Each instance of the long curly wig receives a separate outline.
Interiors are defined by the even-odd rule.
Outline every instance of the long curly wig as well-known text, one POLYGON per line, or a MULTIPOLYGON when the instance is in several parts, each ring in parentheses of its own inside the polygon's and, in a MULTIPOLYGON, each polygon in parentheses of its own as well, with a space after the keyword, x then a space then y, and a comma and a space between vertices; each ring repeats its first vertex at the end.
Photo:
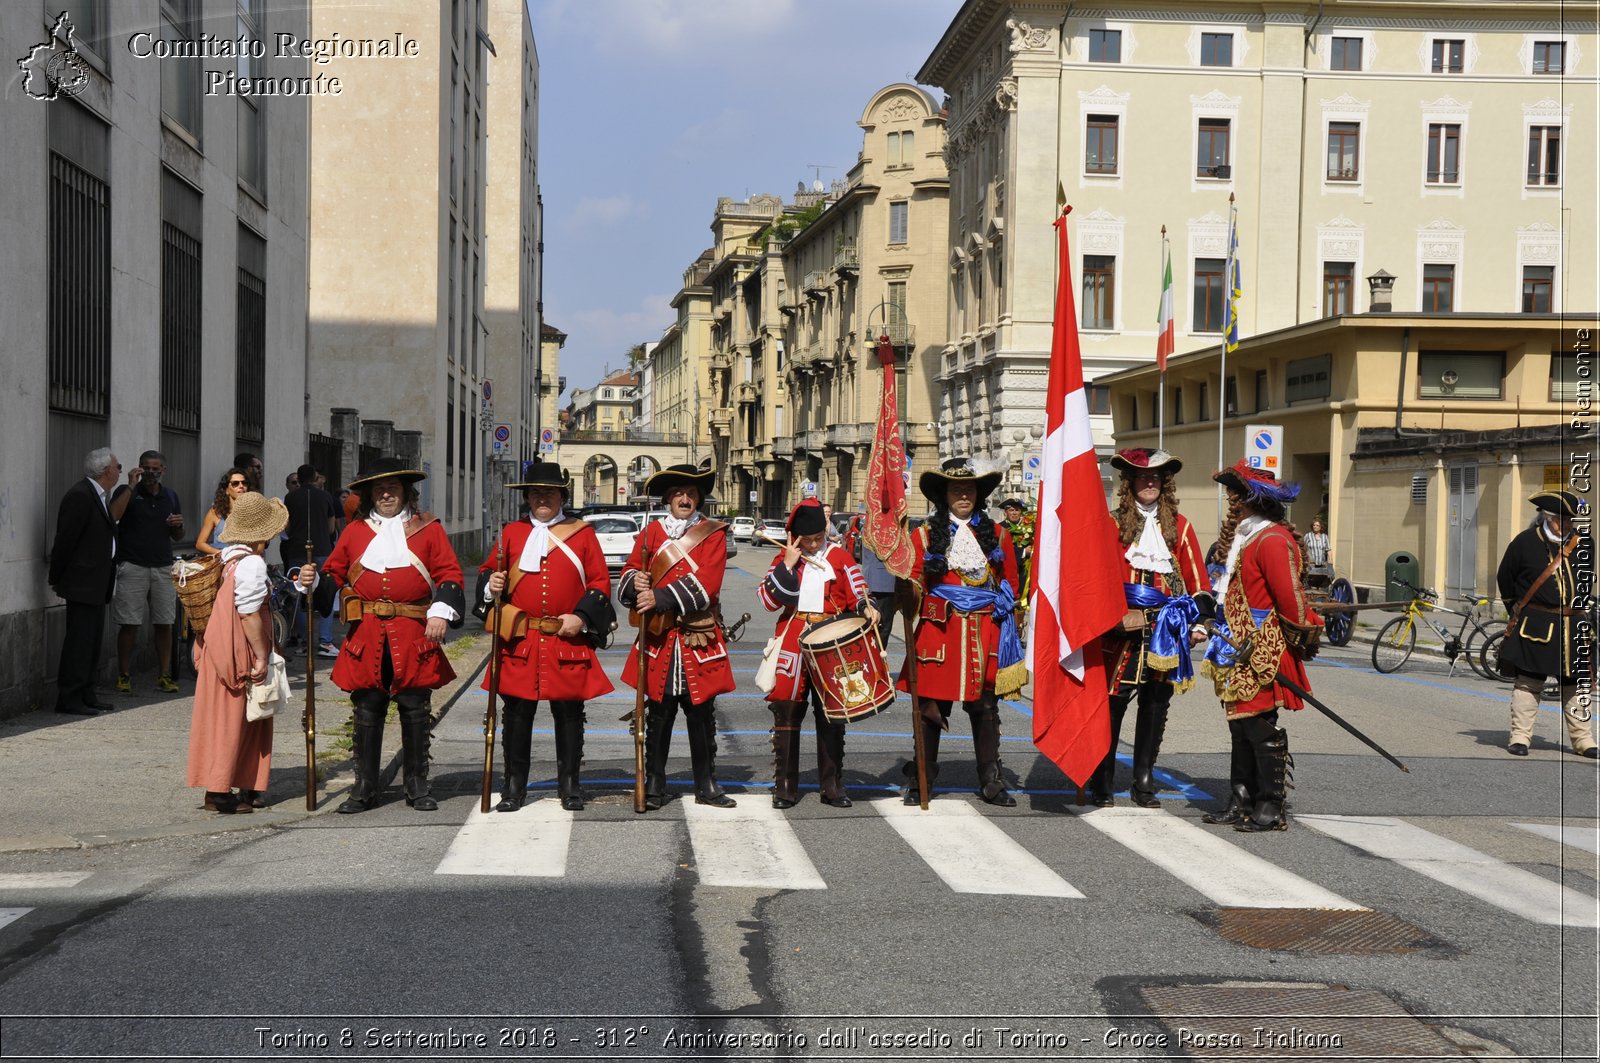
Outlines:
MULTIPOLYGON (((1141 537, 1145 519, 1138 507, 1132 478, 1122 476, 1118 487, 1117 504, 1114 516, 1123 546, 1131 545, 1141 537)), ((1157 501, 1157 519, 1163 538, 1170 550, 1176 550, 1178 543, 1177 517, 1178 513, 1178 499, 1175 480, 1172 476, 1162 476, 1160 496, 1157 501)))
MULTIPOLYGON (((1294 523, 1286 520, 1286 509, 1282 503, 1265 498, 1246 499, 1231 491, 1228 495, 1228 506, 1215 548, 1220 560, 1225 563, 1230 552, 1238 524, 1243 517, 1252 512, 1287 528, 1298 546, 1300 536, 1294 523)), ((1303 551, 1299 552, 1301 573, 1303 575, 1306 563, 1303 551)))
MULTIPOLYGON (((947 505, 938 505, 926 523, 928 546, 923 567, 924 585, 930 588, 943 580, 948 571, 947 556, 951 541, 951 516, 947 505)), ((982 508, 982 499, 975 511, 977 522, 973 527, 975 538, 991 565, 991 574, 1001 568, 1003 561, 996 524, 982 508)))

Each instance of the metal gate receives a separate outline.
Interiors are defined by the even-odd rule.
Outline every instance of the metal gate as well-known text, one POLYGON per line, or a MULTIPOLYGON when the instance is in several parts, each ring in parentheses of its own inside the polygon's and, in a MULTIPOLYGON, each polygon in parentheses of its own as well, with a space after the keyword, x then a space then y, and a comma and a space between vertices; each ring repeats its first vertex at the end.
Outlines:
POLYGON ((1449 527, 1446 548, 1446 594, 1454 599, 1477 591, 1477 552, 1478 466, 1472 464, 1449 467, 1448 472, 1449 527))

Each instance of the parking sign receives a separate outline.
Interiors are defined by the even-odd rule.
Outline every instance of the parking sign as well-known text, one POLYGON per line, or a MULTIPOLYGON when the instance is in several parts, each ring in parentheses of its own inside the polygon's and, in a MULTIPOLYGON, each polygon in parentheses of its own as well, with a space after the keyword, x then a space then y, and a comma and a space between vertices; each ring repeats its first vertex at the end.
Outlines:
POLYGON ((1260 469, 1281 477, 1282 471, 1283 429, 1282 425, 1252 424, 1246 426, 1246 440, 1245 457, 1249 467, 1260 469))

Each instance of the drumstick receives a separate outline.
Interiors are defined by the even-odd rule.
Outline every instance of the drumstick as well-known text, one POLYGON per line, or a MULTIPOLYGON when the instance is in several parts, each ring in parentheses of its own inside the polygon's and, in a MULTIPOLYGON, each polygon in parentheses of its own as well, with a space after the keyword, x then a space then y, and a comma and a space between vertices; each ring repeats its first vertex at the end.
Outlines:
MULTIPOLYGON (((780 549, 786 549, 790 544, 775 539, 758 530, 755 534, 761 540, 780 549)), ((831 572, 829 567, 818 559, 803 552, 799 555, 802 560, 813 565, 823 572, 831 572)))

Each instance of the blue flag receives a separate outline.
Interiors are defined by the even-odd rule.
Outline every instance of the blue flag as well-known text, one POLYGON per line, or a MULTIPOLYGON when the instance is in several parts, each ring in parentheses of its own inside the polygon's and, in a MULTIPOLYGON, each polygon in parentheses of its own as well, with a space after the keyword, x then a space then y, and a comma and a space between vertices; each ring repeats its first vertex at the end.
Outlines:
POLYGON ((1230 353, 1237 349, 1239 342, 1238 300, 1242 292, 1237 233, 1237 209, 1230 205, 1229 245, 1226 272, 1228 289, 1225 317, 1224 339, 1226 352, 1230 353))

